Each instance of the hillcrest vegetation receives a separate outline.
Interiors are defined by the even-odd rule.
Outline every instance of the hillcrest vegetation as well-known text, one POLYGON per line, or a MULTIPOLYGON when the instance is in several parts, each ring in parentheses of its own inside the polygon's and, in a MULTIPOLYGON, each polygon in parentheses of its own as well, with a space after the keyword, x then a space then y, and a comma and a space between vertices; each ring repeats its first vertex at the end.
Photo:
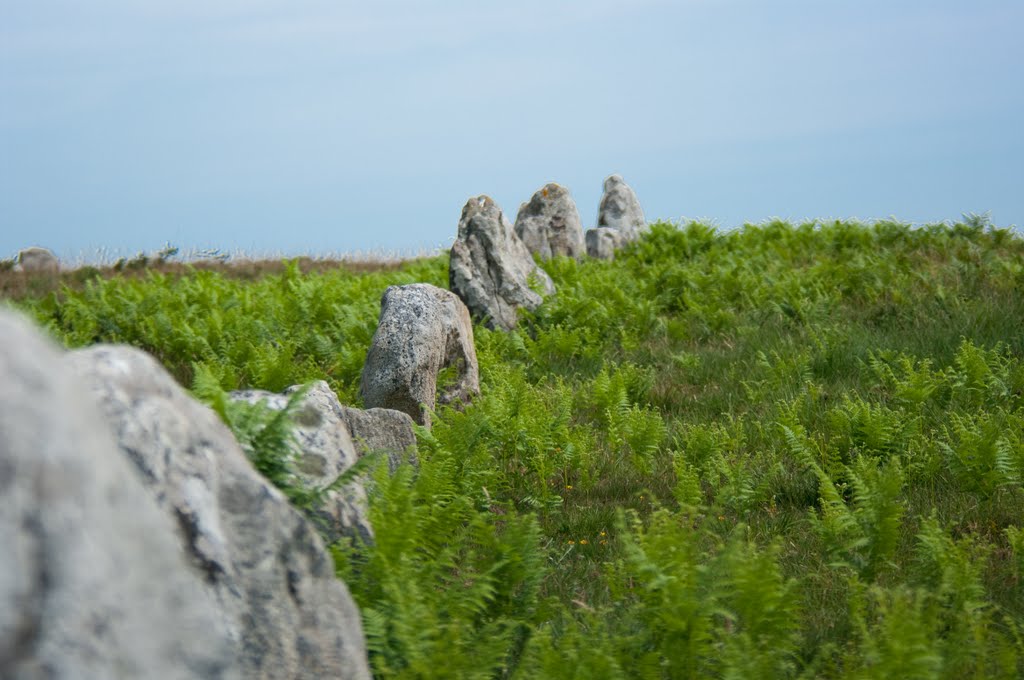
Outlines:
MULTIPOLYGON (((1024 675, 1024 238, 972 216, 960 223, 915 227, 893 222, 766 223, 723 232, 703 223, 657 224, 610 261, 558 258, 542 263, 558 290, 510 332, 474 327, 482 394, 470 404, 438 410, 431 430, 418 429, 418 463, 365 469, 375 543, 332 545, 337 568, 361 608, 373 669, 378 678, 1016 678, 1024 675)), ((345 403, 359 405, 358 381, 386 286, 422 282, 448 288, 447 256, 381 268, 303 267, 296 261, 245 276, 233 276, 228 265, 66 273, 65 285, 8 285, 10 303, 29 312, 67 347, 114 341, 144 348, 227 419, 251 453, 284 480, 281 430, 288 420, 228 412, 222 392, 249 387, 274 391, 323 378, 345 403)), ((308 497, 301 489, 285 489, 296 503, 308 497)))

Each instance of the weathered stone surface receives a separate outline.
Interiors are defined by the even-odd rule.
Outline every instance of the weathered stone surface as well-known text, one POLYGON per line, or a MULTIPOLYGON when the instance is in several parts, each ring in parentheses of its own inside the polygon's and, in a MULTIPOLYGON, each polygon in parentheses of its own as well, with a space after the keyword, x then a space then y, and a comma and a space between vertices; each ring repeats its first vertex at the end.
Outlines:
MULTIPOLYGON (((296 467, 301 482, 311 488, 325 488, 355 464, 359 456, 349 431, 341 403, 325 381, 317 381, 312 384, 293 414, 294 430, 301 454, 296 467)), ((341 487, 327 491, 312 518, 330 542, 347 535, 368 543, 373 540, 373 532, 369 521, 366 492, 361 482, 353 481, 341 487)), ((275 410, 283 410, 301 385, 296 385, 279 394, 260 390, 237 391, 230 394, 231 398, 253 403, 260 402, 275 410)))
POLYGON ((619 249, 623 243, 623 238, 620 232, 616 229, 605 227, 599 227, 587 230, 585 235, 587 252, 590 257, 609 260, 614 259, 615 251, 619 249))
POLYGON ((404 412, 385 408, 357 409, 342 405, 342 416, 347 426, 359 457, 372 453, 380 453, 387 456, 389 468, 392 472, 406 459, 416 465, 416 441, 412 418, 404 412))
POLYGON ((61 267, 58 258, 49 250, 45 248, 33 246, 22 250, 19 252, 16 265, 19 270, 28 273, 57 273, 61 267))
POLYGON ((521 205, 514 225, 516 233, 530 252, 546 259, 556 256, 582 257, 585 251, 583 230, 577 207, 567 188, 555 183, 549 183, 535 193, 530 201, 521 205))
POLYGON ((210 592, 185 561, 173 519, 159 509, 156 499, 146 490, 134 465, 121 453, 86 389, 67 371, 56 348, 22 318, 0 310, 0 677, 13 680, 44 678, 245 678, 237 661, 237 645, 210 592))
POLYGON ((449 280, 451 290, 463 300, 475 318, 485 319, 489 327, 509 330, 515 327, 518 308, 535 309, 542 301, 542 295, 534 290, 533 285, 545 294, 555 292, 550 276, 535 264, 529 251, 519 238, 501 210, 489 196, 479 196, 469 200, 464 207, 458 229, 458 236, 451 249, 449 280))
POLYGON ((624 242, 633 241, 646 227, 646 223, 641 207, 634 191, 619 175, 611 175, 604 181, 604 193, 600 203, 597 226, 616 229, 622 234, 624 242))
POLYGON ((361 377, 361 396, 366 407, 394 409, 410 415, 414 421, 429 426, 431 413, 437 402, 444 404, 467 401, 479 392, 478 367, 469 312, 464 304, 452 293, 428 284, 390 286, 383 295, 379 323, 371 343, 361 377), (454 380, 439 395, 437 381, 442 370, 453 366, 456 374, 454 380))
POLYGON ((66 367, 86 382, 123 454, 136 464, 138 473, 164 512, 178 524, 178 535, 194 574, 217 602, 222 624, 232 632, 236 645, 235 652, 245 678, 370 678, 359 614, 345 585, 334 577, 333 564, 313 526, 286 502, 286 498, 255 471, 228 429, 211 410, 191 398, 152 357, 136 349, 119 346, 98 346, 70 353, 65 360, 66 367))

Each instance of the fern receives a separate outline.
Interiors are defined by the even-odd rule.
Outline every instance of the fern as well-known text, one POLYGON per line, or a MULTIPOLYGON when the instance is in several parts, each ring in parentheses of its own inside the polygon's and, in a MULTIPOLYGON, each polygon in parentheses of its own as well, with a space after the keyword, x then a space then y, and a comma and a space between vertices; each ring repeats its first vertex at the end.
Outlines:
MULTIPOLYGON (((297 471, 297 464, 302 452, 294 433, 293 416, 309 388, 297 390, 291 395, 283 409, 274 409, 261 402, 251 403, 239 400, 231 400, 221 388, 217 379, 209 369, 197 364, 192 390, 194 395, 212 408, 232 431, 241 448, 258 472, 283 492, 294 505, 305 510, 311 510, 321 502, 324 493, 344 483, 340 478, 323 488, 312 488, 302 483, 297 471)), ((354 474, 360 474, 372 461, 366 461, 354 474)))
POLYGON ((778 547, 763 551, 744 537, 744 527, 737 527, 727 543, 709 551, 702 549, 695 533, 665 510, 656 510, 646 528, 634 517, 630 522, 620 517, 620 530, 623 536, 623 559, 612 566, 613 583, 630 585, 615 592, 617 599, 635 603, 628 611, 614 614, 636 625, 635 632, 618 651, 621 659, 631 659, 642 677, 782 677, 794 670, 799 636, 795 618, 799 608, 795 595, 795 582, 784 579, 777 561, 778 547))
POLYGON ((458 469, 444 449, 435 449, 422 461, 419 475, 413 476, 411 467, 403 464, 392 477, 382 465, 375 475, 376 492, 372 495, 370 517, 376 536, 375 544, 356 551, 342 549, 341 567, 348 576, 354 597, 369 617, 366 629, 373 668, 380 677, 429 677, 442 668, 455 677, 493 677, 515 651, 536 606, 537 591, 544 572, 537 525, 528 518, 508 520, 500 530, 493 514, 478 507, 474 500, 459 493, 458 469))
POLYGON ((870 589, 863 598, 864 602, 854 607, 855 621, 860 637, 859 647, 847 657, 846 664, 856 670, 848 674, 849 677, 878 678, 943 678, 944 659, 931 609, 928 607, 927 596, 921 592, 905 589, 887 590, 877 586, 870 589))
POLYGON ((990 495, 1004 487, 1019 487, 1021 483, 1021 467, 1024 462, 1024 447, 1019 432, 1019 425, 1024 424, 1024 418, 998 409, 970 418, 957 413, 951 414, 948 426, 944 428, 944 439, 938 442, 939 449, 944 453, 948 469, 965 487, 990 495))
POLYGON ((880 465, 877 460, 863 456, 858 458, 852 466, 845 467, 845 482, 838 482, 822 469, 795 433, 783 426, 783 432, 793 452, 819 479, 820 512, 811 511, 810 518, 811 526, 823 542, 826 551, 831 555, 833 567, 854 569, 861 577, 869 580, 875 577, 880 571, 892 566, 891 560, 899 542, 901 521, 906 506, 902 498, 904 477, 899 458, 895 457, 880 465))
POLYGON ((1015 578, 1019 581, 1024 579, 1024 529, 1014 526, 1009 526, 1004 531, 1008 541, 1014 561, 1015 578))
MULTIPOLYGON (((955 541, 944 531, 936 519, 930 518, 924 522, 918 536, 917 563, 917 579, 926 590, 938 648, 943 657, 946 676, 972 675, 976 677, 1018 677, 1022 648, 1020 638, 1009 637, 998 626, 997 612, 988 604, 982 577, 988 560, 989 547, 969 538, 955 541)), ((1011 634, 1015 630, 1012 626, 1008 629, 1011 634)))
POLYGON ((637 406, 631 406, 626 408, 610 409, 606 412, 608 441, 612 449, 623 456, 628 456, 634 468, 642 472, 649 473, 652 467, 652 459, 666 438, 666 429, 660 414, 637 406))

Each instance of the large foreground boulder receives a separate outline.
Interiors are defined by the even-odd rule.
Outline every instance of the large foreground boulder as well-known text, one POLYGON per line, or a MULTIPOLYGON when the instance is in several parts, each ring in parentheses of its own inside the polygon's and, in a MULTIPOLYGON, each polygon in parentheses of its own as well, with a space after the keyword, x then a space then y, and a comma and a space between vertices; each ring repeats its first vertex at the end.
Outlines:
POLYGON ((464 304, 452 293, 428 284, 390 286, 382 297, 379 323, 371 343, 361 377, 360 393, 366 407, 393 409, 406 413, 417 423, 428 426, 436 403, 449 404, 467 401, 479 392, 478 367, 469 312, 464 304), (452 369, 455 373, 438 394, 438 380, 444 369, 452 369))
POLYGON ((0 310, 0 679, 246 678, 239 660, 239 632, 218 611, 219 606, 201 574, 187 564, 179 539, 180 520, 161 510, 155 497, 144 488, 134 464, 123 455, 84 386, 65 369, 57 349, 23 318, 0 310))
POLYGON ((16 264, 19 270, 28 273, 41 273, 54 274, 60 271, 60 262, 53 252, 45 248, 34 246, 19 251, 16 264))
MULTIPOLYGON (((229 430, 211 410, 191 398, 152 357, 139 350, 122 346, 98 346, 68 354, 64 366, 85 381, 122 454, 136 465, 138 475, 167 517, 174 519, 178 539, 190 565, 190 574, 217 604, 221 627, 230 630, 238 662, 244 678, 370 678, 359 613, 345 585, 335 578, 333 564, 312 524, 290 505, 284 495, 256 472, 229 430)), ((155 609, 149 613, 158 621, 163 613, 155 609)))
POLYGON ((617 230, 621 235, 624 243, 635 240, 646 227, 646 223, 642 209, 634 191, 619 175, 611 175, 604 181, 604 193, 600 203, 597 223, 597 227, 607 227, 617 230))
POLYGON ((475 318, 483 320, 489 327, 509 330, 515 327, 517 320, 517 310, 522 307, 532 311, 542 302, 542 294, 554 293, 554 286, 548 274, 537 266, 527 248, 516 234, 513 226, 489 196, 479 196, 469 200, 462 211, 457 238, 451 249, 449 279, 450 289, 463 300, 475 318))
POLYGON ((514 225, 516 233, 530 252, 545 259, 557 256, 581 257, 585 254, 584 233, 577 207, 567 188, 555 183, 549 183, 535 193, 530 201, 521 205, 514 225))

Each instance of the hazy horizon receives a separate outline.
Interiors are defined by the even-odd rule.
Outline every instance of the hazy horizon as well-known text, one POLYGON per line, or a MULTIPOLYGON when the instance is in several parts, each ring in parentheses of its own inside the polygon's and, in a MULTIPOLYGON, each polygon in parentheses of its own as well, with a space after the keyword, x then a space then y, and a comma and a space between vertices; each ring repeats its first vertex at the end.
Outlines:
POLYGON ((725 228, 771 219, 892 218, 916 224, 958 220, 963 213, 989 213, 997 226, 1024 225, 1024 134, 1020 119, 1024 57, 1016 45, 1024 4, 1007 0, 837 3, 737 0, 539 3, 449 2, 429 6, 404 0, 378 2, 186 0, 167 7, 113 0, 52 2, 0 4, 0 259, 28 245, 42 245, 71 260, 98 250, 128 255, 164 246, 268 254, 422 251, 451 244, 464 201, 486 192, 514 219, 520 203, 549 180, 570 188, 587 228, 595 222, 603 178, 618 172, 635 188, 649 220, 707 219, 725 228))

